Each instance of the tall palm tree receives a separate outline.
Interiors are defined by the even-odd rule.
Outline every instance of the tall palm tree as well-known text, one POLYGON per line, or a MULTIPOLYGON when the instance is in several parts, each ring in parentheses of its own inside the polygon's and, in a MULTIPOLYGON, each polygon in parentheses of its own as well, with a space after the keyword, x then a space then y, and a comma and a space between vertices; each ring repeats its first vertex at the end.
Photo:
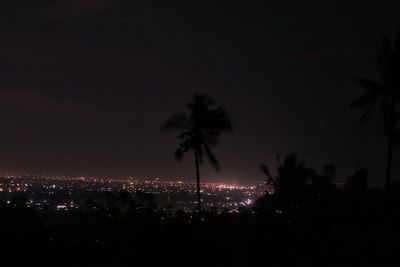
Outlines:
POLYGON ((387 191, 390 187, 391 181, 391 175, 393 152, 393 148, 398 134, 396 130, 399 115, 397 110, 400 104, 400 31, 399 31, 396 38, 394 47, 392 48, 388 39, 384 38, 382 46, 379 50, 378 59, 378 68, 381 75, 381 81, 374 81, 366 79, 360 79, 359 82, 363 86, 365 93, 353 102, 350 106, 350 108, 360 108, 365 110, 360 120, 361 123, 366 120, 374 109, 378 106, 380 107, 382 114, 385 135, 387 139, 387 157, 386 172, 385 187, 387 191))
POLYGON ((219 168, 219 164, 215 156, 211 150, 211 147, 217 145, 222 132, 227 131, 232 131, 232 125, 230 119, 222 106, 215 107, 215 100, 207 95, 199 94, 195 94, 191 102, 186 105, 187 109, 187 112, 179 112, 175 114, 169 119, 167 121, 163 128, 166 130, 172 130, 179 131, 178 139, 179 139, 181 143, 175 153, 175 157, 179 160, 181 160, 186 152, 191 151, 194 153, 196 170, 197 194, 197 210, 200 214, 202 210, 202 200, 200 190, 200 164, 202 164, 204 155, 208 158, 210 162, 215 168, 217 171, 219 168))

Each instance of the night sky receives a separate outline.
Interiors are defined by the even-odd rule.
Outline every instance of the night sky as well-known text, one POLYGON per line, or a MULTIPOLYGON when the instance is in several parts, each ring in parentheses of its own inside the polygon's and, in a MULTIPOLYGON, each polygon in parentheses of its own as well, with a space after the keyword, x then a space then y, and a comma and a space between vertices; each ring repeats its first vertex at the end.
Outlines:
POLYGON ((176 111, 182 110, 195 92, 210 94, 230 112, 235 129, 233 133, 222 136, 220 146, 214 150, 221 163, 222 171, 216 174, 209 165, 204 167, 205 181, 222 181, 251 183, 262 177, 257 165, 265 162, 272 167, 276 165, 275 154, 295 152, 311 166, 319 168, 325 164, 336 164, 339 177, 348 177, 359 165, 368 167, 374 184, 384 175, 385 146, 382 125, 374 121, 363 126, 357 122, 361 113, 349 110, 349 103, 363 91, 355 78, 378 78, 375 68, 375 51, 382 36, 394 37, 399 22, 399 1, 357 0, 275 0, 260 4, 250 1, 193 1, 31 0, 3 0, 0 4, 0 170, 75 175, 158 177, 194 177, 194 163, 190 155, 180 164, 172 157, 177 145, 174 134, 162 134, 160 129, 167 118, 176 111))

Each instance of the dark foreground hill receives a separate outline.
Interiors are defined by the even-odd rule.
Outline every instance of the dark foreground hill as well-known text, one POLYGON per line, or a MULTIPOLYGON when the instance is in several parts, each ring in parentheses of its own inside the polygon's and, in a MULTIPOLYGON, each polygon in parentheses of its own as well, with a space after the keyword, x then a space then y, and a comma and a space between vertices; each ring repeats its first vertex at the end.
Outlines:
POLYGON ((103 195, 96 199, 88 202, 82 209, 72 212, 36 210, 27 207, 23 198, 7 204, 3 203, 0 208, 1 246, 1 266, 367 266, 399 266, 400 215, 399 202, 400 193, 393 189, 393 193, 384 193, 376 189, 363 190, 359 187, 350 185, 344 190, 321 184, 317 187, 315 183, 308 186, 296 198, 277 194, 263 196, 252 208, 235 214, 220 212, 205 212, 200 219, 196 214, 171 211, 157 207, 150 195, 121 193, 117 195, 103 195))

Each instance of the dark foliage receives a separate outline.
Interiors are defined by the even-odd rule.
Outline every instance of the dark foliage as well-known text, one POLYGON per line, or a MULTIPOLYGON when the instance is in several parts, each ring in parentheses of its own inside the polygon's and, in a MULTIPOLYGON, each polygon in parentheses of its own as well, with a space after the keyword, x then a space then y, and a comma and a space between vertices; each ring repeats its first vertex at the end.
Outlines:
POLYGON ((350 105, 350 108, 355 109, 364 109, 363 114, 360 119, 360 123, 369 118, 372 112, 378 108, 380 109, 382 119, 384 127, 384 132, 387 139, 388 150, 387 153, 386 180, 386 190, 390 190, 391 180, 391 174, 393 155, 393 148, 398 142, 398 132, 397 128, 399 119, 400 93, 400 31, 398 31, 393 48, 387 38, 383 39, 382 45, 378 52, 378 68, 381 78, 381 82, 365 79, 359 79, 359 82, 362 86, 365 92, 350 105))
POLYGON ((27 200, 23 197, 0 205, 0 224, 3 230, 1 246, 2 261, 10 260, 17 266, 209 266, 333 266, 364 266, 370 264, 377 266, 395 266, 400 263, 396 244, 400 236, 399 224, 400 220, 400 190, 394 187, 390 194, 367 186, 367 171, 359 168, 341 189, 334 182, 335 170, 334 166, 327 166, 320 174, 293 155, 287 156, 279 167, 277 176, 269 178, 275 182, 275 190, 262 196, 253 207, 234 214, 226 212, 206 211, 202 220, 192 213, 177 212, 157 207, 151 195, 140 192, 133 194, 125 192, 100 194, 78 210, 70 212, 49 210, 37 210, 28 207, 27 200), (194 256, 194 251, 201 251, 201 257, 194 256))

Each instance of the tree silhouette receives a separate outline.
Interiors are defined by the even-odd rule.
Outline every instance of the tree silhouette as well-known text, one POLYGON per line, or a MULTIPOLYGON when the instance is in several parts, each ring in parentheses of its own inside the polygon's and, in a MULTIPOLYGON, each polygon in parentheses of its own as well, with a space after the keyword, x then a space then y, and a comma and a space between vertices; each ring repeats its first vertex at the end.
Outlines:
POLYGON ((364 168, 358 168, 360 169, 356 169, 355 174, 347 179, 345 184, 344 187, 344 192, 346 195, 359 197, 361 195, 365 195, 368 189, 367 181, 368 173, 366 169, 364 168))
MULTIPOLYGON (((314 169, 307 167, 305 161, 299 159, 296 154, 291 153, 285 156, 282 164, 279 155, 277 155, 278 166, 275 178, 271 175, 267 165, 263 164, 260 167, 261 171, 268 177, 267 184, 272 185, 274 189, 273 194, 266 194, 266 197, 269 198, 269 203, 266 205, 270 205, 274 203, 281 208, 289 209, 293 206, 296 206, 308 185, 311 181, 315 179, 316 173, 314 169)), ((262 206, 264 200, 262 200, 257 203, 262 206)))
POLYGON ((366 79, 359 79, 360 84, 364 87, 365 93, 354 101, 350 106, 350 108, 360 108, 365 110, 360 120, 361 123, 368 118, 373 110, 378 106, 381 108, 385 134, 388 143, 385 187, 387 191, 390 187, 391 179, 392 159, 393 149, 397 136, 396 126, 398 121, 398 114, 397 109, 400 103, 400 31, 398 31, 394 48, 392 48, 388 39, 384 37, 382 46, 379 51, 378 58, 378 68, 381 75, 381 82, 374 81, 366 79))
POLYGON ((165 130, 175 130, 180 132, 178 138, 181 142, 175 153, 175 157, 179 160, 181 160, 186 152, 190 151, 194 151, 196 171, 197 193, 198 203, 197 210, 200 214, 202 210, 202 202, 200 190, 200 164, 202 164, 204 155, 208 158, 210 162, 215 168, 217 171, 219 168, 219 164, 215 156, 211 150, 211 147, 217 145, 222 132, 227 131, 232 131, 232 125, 230 119, 222 106, 215 107, 215 100, 207 95, 199 94, 195 94, 191 102, 186 105, 188 112, 181 112, 177 113, 168 119, 164 127, 165 130))

